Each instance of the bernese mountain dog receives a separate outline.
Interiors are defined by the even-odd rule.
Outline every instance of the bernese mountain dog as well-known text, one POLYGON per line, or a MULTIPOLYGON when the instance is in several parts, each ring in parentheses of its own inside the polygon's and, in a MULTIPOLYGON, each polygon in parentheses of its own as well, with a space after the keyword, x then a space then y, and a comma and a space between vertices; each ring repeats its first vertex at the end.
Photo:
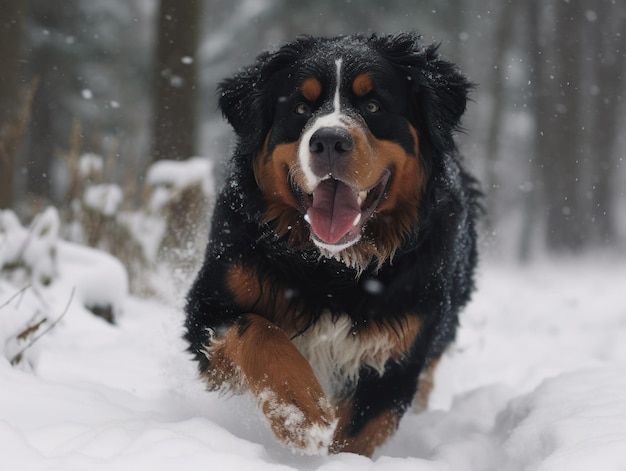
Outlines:
POLYGON ((256 62, 220 84, 218 105, 238 136, 228 175, 215 206, 204 262, 187 296, 185 336, 208 390, 251 392, 277 439, 301 453, 352 452, 369 456, 394 432, 407 409, 425 407, 437 361, 456 335, 459 311, 470 299, 477 256, 475 223, 479 210, 477 183, 463 167, 453 139, 472 86, 456 67, 438 54, 436 45, 422 45, 419 35, 405 33, 394 35, 319 37, 305 36, 258 57, 256 62))

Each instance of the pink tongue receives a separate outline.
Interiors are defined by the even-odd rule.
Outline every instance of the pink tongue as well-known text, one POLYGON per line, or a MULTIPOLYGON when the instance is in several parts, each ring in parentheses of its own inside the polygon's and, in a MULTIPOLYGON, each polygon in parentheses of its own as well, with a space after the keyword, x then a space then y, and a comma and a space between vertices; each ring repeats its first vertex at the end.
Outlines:
POLYGON ((347 234, 354 226, 354 221, 361 213, 356 194, 349 186, 335 179, 329 178, 320 183, 313 193, 313 203, 307 212, 312 229, 317 237, 328 244, 334 244, 347 234))

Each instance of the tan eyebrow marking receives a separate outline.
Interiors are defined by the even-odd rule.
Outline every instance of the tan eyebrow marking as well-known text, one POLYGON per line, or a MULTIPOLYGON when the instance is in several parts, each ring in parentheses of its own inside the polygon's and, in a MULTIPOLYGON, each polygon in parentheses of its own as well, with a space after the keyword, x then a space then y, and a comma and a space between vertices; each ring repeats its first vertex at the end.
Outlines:
POLYGON ((355 94, 360 97, 365 95, 374 89, 373 84, 370 76, 366 73, 360 73, 354 80, 352 84, 352 89, 355 94))
POLYGON ((320 97, 322 90, 322 86, 320 82, 315 78, 311 77, 306 79, 303 83, 301 87, 301 92, 304 97, 311 102, 315 101, 320 97))

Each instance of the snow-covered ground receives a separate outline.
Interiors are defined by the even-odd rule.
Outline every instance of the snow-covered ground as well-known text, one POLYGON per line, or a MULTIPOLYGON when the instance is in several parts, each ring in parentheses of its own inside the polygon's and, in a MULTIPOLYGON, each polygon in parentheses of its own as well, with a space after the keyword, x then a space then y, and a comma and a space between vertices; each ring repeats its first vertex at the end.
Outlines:
MULTIPOLYGON (((626 260, 615 257, 548 261, 525 266, 484 262, 480 269, 478 292, 464 315, 457 343, 440 366, 429 412, 405 417, 396 436, 371 459, 349 454, 313 457, 294 454, 276 442, 249 397, 226 397, 204 391, 180 339, 182 320, 180 299, 163 302, 126 298, 116 327, 84 310, 77 296, 65 312, 73 284, 62 277, 34 297, 26 292, 7 303, 16 290, 9 282, 0 282, 0 339, 7 339, 17 326, 10 322, 18 310, 45 299, 51 313, 66 314, 54 330, 42 337, 29 352, 29 361, 14 367, 0 354, 0 468, 8 470, 221 470, 302 470, 459 471, 576 470, 626 471, 626 260)), ((16 345, 3 346, 15 350, 16 345)))

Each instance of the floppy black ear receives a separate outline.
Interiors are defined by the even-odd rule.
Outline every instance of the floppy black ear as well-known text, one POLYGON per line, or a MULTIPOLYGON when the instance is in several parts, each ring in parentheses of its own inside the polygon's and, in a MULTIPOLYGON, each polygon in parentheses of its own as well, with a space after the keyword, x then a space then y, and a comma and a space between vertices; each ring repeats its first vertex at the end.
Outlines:
POLYGON ((245 149, 251 151, 263 137, 267 131, 264 127, 268 121, 264 115, 267 107, 262 106, 263 95, 261 91, 261 67, 269 54, 265 53, 252 65, 247 67, 232 77, 225 80, 219 84, 218 89, 219 96, 218 101, 219 107, 224 116, 233 128, 239 139, 239 144, 245 149))
POLYGON ((421 130, 426 130, 434 146, 441 151, 451 150, 454 146, 453 137, 454 131, 458 129, 460 119, 466 108, 469 91, 473 86, 454 64, 442 58, 437 51, 439 45, 430 45, 424 48, 420 43, 420 36, 414 33, 400 33, 402 34, 377 37, 372 37, 374 47, 393 64, 407 79, 412 90, 411 111, 413 123, 421 130))
POLYGON ((292 43, 288 44, 273 52, 267 51, 258 56, 254 64, 244 69, 233 77, 222 82, 219 86, 219 106, 225 117, 233 127, 239 139, 240 150, 244 153, 252 153, 259 149, 272 124, 275 102, 277 97, 272 95, 272 90, 276 89, 275 83, 280 83, 281 78, 298 59, 303 51, 309 50, 316 38, 308 36, 302 36, 292 43))
POLYGON ((454 64, 442 58, 437 52, 438 46, 433 45, 423 50, 423 69, 412 68, 410 77, 414 83, 414 89, 413 111, 429 133, 434 145, 439 149, 446 151, 454 148, 453 135, 458 128, 461 117, 466 109, 468 94, 473 86, 454 64))

